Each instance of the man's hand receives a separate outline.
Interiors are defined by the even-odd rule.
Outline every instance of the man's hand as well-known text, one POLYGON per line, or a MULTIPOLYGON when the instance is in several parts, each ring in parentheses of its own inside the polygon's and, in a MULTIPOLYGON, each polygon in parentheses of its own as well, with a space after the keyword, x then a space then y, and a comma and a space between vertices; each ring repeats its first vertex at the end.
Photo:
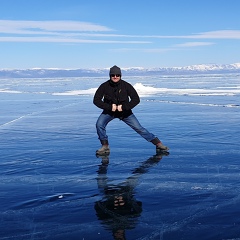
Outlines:
POLYGON ((120 113, 122 110, 122 105, 118 105, 117 108, 117 109, 120 113))
POLYGON ((112 110, 114 113, 117 109, 117 105, 116 104, 112 104, 112 110))

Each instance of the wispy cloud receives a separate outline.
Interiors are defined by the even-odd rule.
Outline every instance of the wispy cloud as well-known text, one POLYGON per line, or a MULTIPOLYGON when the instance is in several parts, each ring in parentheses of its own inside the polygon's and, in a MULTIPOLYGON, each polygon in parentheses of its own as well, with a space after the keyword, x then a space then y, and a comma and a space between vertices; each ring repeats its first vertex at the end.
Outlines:
POLYGON ((178 39, 176 38, 183 39, 240 39, 240 30, 220 30, 218 31, 213 31, 198 33, 186 35, 156 35, 146 36, 144 37, 155 38, 159 38, 174 39, 178 39))
POLYGON ((154 53, 162 53, 170 51, 174 51, 179 49, 182 48, 186 48, 199 47, 213 45, 216 43, 208 42, 184 42, 186 43, 177 44, 164 48, 125 48, 111 49, 111 51, 118 52, 131 52, 138 51, 136 52, 154 53))
POLYGON ((87 22, 69 21, 22 21, 4 20, 0 20, 0 33, 24 34, 51 34, 61 32, 105 32, 112 31, 114 30, 104 26, 87 22))
POLYGON ((240 39, 240 30, 222 30, 218 31, 213 31, 205 32, 193 35, 194 36, 188 36, 188 38, 205 39, 240 39))
POLYGON ((86 22, 68 21, 22 21, 0 20, 0 42, 47 42, 70 43, 112 43, 135 44, 141 44, 150 43, 150 41, 136 40, 114 40, 113 37, 124 37, 124 35, 110 34, 106 34, 109 32, 114 32, 114 30, 105 26, 100 25, 86 22), (101 34, 95 32, 103 32, 101 34))
POLYGON ((104 40, 98 39, 100 40, 88 39, 82 39, 66 38, 62 38, 44 37, 0 37, 0 42, 32 42, 59 43, 104 43, 108 44, 112 43, 114 44, 118 43, 125 44, 144 44, 149 43, 151 42, 143 41, 128 41, 108 40, 104 40))
MULTIPOLYGON (((193 34, 185 35, 136 35, 116 34, 115 30, 105 26, 88 22, 70 21, 24 21, 4 20, 0 20, 0 42, 48 42, 71 43, 117 43, 140 44, 145 44, 150 43, 155 39, 231 39, 240 39, 240 30, 226 30, 212 31, 193 34)), ((211 45, 215 43, 207 42, 189 42, 173 46, 175 47, 191 47, 211 45)), ((145 50, 148 51, 167 51, 165 49, 145 50)))
POLYGON ((210 42, 187 42, 185 43, 179 44, 175 44, 174 47, 195 47, 204 46, 213 45, 216 43, 210 42))

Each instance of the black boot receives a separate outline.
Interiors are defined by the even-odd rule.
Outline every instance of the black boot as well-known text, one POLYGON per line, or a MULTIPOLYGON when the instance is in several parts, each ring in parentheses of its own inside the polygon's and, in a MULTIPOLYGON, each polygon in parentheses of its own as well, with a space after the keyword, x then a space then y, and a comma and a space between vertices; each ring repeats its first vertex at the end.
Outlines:
POLYGON ((110 154, 110 150, 108 140, 101 140, 102 147, 96 151, 96 154, 99 155, 108 155, 110 154))
POLYGON ((156 137, 157 138, 155 138, 152 140, 151 141, 156 147, 156 151, 159 152, 163 151, 167 151, 170 149, 168 147, 163 145, 161 141, 156 137))

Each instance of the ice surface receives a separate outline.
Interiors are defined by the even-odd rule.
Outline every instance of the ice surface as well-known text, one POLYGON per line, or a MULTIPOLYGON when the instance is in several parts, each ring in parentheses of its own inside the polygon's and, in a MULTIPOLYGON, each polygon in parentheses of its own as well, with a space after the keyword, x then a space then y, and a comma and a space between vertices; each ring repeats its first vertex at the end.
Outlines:
POLYGON ((133 110, 142 125, 155 134, 170 148, 170 154, 166 156, 155 156, 154 147, 139 136, 122 122, 116 119, 107 126, 111 149, 109 158, 96 158, 95 151, 100 145, 96 135, 95 122, 101 111, 92 104, 92 97, 99 84, 107 79, 101 78, 38 79, 0 79, 0 124, 1 144, 0 167, 0 239, 112 239, 122 236, 128 239, 239 239, 240 235, 239 219, 240 209, 240 174, 239 159, 240 155, 239 132, 239 95, 240 77, 236 75, 196 75, 194 76, 177 76, 133 77, 129 80, 141 95, 141 103, 133 110))

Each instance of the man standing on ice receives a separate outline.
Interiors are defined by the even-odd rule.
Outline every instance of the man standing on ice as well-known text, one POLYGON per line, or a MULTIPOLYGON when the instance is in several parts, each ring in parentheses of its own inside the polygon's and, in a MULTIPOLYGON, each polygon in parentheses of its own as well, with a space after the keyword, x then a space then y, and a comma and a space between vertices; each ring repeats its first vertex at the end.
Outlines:
POLYGON ((132 110, 135 106, 139 104, 140 100, 138 95, 136 91, 133 86, 129 83, 121 79, 121 69, 115 65, 110 68, 109 75, 111 79, 101 84, 94 95, 93 102, 96 106, 103 110, 98 119, 96 123, 96 126, 98 137, 102 145, 102 147, 96 151, 96 155, 102 155, 109 154, 110 152, 108 137, 106 133, 106 127, 109 122, 116 118, 118 118, 124 122, 128 125, 145 139, 149 142, 152 142, 156 147, 156 153, 169 150, 168 146, 164 146, 160 140, 146 129, 142 127, 133 113, 132 110))

